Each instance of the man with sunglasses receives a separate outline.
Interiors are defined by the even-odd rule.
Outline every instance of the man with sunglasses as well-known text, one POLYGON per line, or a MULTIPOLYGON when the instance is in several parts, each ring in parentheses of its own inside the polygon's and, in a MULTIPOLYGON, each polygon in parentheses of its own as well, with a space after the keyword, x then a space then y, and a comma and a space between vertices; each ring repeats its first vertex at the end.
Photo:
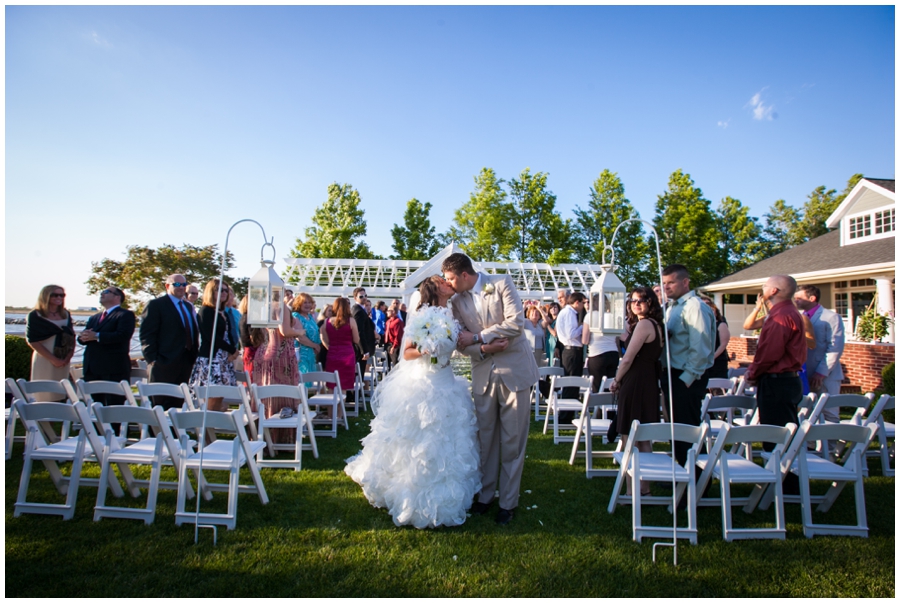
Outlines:
MULTIPOLYGON (((166 294, 149 302, 141 321, 140 336, 144 358, 149 366, 149 382, 179 384, 189 382, 199 347, 199 330, 192 306, 185 298, 187 282, 182 274, 174 274, 167 277, 165 285, 166 294)), ((182 402, 177 398, 162 396, 155 396, 154 403, 165 408, 180 407, 182 402)))
MULTIPOLYGON (((131 369, 130 346, 135 327, 135 316, 133 312, 122 307, 125 300, 125 293, 117 287, 109 286, 100 293, 100 305, 104 308, 103 312, 91 316, 86 323, 86 327, 79 335, 78 339, 85 347, 83 358, 83 377, 86 382, 97 381, 116 381, 129 380, 131 369)), ((124 403, 124 396, 97 394, 93 399, 107 405, 120 405, 124 403)))
MULTIPOLYGON (((352 311, 353 317, 356 321, 359 334, 360 344, 362 355, 357 357, 361 374, 366 374, 366 364, 370 356, 374 355, 376 344, 376 338, 375 325, 373 321, 370 317, 365 307, 368 300, 366 290, 358 286, 353 292, 353 297, 356 303, 353 306, 352 311)), ((350 396, 352 388, 345 387, 348 391, 348 400, 350 396)))

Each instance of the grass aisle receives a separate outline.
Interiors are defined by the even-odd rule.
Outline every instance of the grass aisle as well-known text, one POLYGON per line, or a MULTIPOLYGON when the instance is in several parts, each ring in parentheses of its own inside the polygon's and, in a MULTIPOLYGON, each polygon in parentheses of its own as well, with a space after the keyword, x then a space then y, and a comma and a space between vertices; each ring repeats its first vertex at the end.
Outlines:
MULTIPOLYGON (((91 521, 96 489, 82 487, 74 520, 66 522, 52 516, 12 516, 22 464, 20 444, 6 467, 6 597, 250 596, 319 597, 431 596, 490 597, 719 596, 894 597, 894 479, 880 477, 880 465, 873 461, 865 487, 870 538, 803 537, 798 505, 787 505, 788 540, 723 542, 719 508, 699 509, 700 545, 679 544, 679 566, 671 565, 671 549, 661 549, 661 562, 652 564, 650 539, 639 545, 631 540, 631 508, 622 506, 611 516, 606 511, 614 480, 606 478, 584 479, 583 462, 568 466, 569 445, 555 445, 532 424, 519 509, 511 525, 500 527, 493 522, 494 509, 485 516, 471 517, 462 527, 427 530, 395 527, 385 511, 370 507, 359 489, 343 472, 344 459, 355 453, 368 429, 369 416, 351 420, 349 433, 341 432, 338 440, 319 439, 320 460, 304 454, 304 471, 262 469, 271 502, 263 507, 255 495, 240 495, 237 530, 220 530, 216 547, 208 530, 201 531, 201 544, 193 545, 193 526, 174 526, 175 492, 160 491, 156 521, 151 527, 132 520, 105 519, 98 523, 91 521)), ((814 520, 854 523, 852 488, 846 488, 827 517, 814 513, 814 520)), ((29 499, 56 502, 60 500, 42 467, 35 470, 29 499)), ((757 511, 750 517, 736 509, 735 527, 755 527, 774 523, 774 513, 757 511)), ((662 509, 644 509, 645 522, 671 525, 670 515, 662 509)), ((224 510, 225 494, 216 494, 214 501, 203 503, 202 510, 224 510)), ((143 499, 113 499, 111 504, 142 505, 143 499)), ((95 478, 100 472, 91 466, 84 473, 95 478)))

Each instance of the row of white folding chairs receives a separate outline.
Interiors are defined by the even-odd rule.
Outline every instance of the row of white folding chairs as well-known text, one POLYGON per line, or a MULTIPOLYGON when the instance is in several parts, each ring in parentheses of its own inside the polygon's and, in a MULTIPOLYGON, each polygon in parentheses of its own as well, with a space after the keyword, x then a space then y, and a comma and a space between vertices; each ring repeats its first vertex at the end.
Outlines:
POLYGON ((193 471, 203 496, 209 501, 213 491, 228 491, 228 511, 224 514, 200 513, 200 522, 223 525, 233 530, 236 524, 237 493, 250 491, 259 495, 262 504, 267 504, 268 498, 254 459, 265 444, 248 440, 239 410, 228 413, 186 411, 169 413, 180 437, 174 438, 161 407, 107 406, 94 404, 92 410, 105 436, 100 438, 85 405, 80 400, 71 405, 52 402, 28 402, 18 399, 14 405, 28 427, 22 474, 14 513, 16 517, 24 513, 57 514, 66 519, 73 518, 79 485, 98 485, 98 491, 94 514, 95 522, 104 517, 135 518, 149 524, 154 521, 158 491, 160 487, 177 489, 176 525, 196 521, 197 516, 185 510, 185 500, 194 496, 187 474, 188 468, 193 471), (67 498, 64 504, 35 503, 27 501, 33 463, 40 460, 47 468, 59 492, 67 498), (116 498, 125 495, 111 466, 117 465, 129 492, 135 497, 140 496, 140 487, 148 488, 147 505, 141 509, 108 505, 106 500, 108 487, 116 498), (83 426, 76 437, 49 443, 41 424, 60 421, 77 422, 83 426), (194 450, 195 442, 187 436, 190 429, 198 433, 205 420, 207 429, 235 434, 233 440, 217 440, 203 446, 202 454, 194 450), (126 422, 143 425, 143 431, 154 434, 133 443, 123 442, 113 434, 111 423, 126 422), (100 480, 88 480, 80 477, 84 462, 101 463, 100 480), (229 481, 226 485, 205 481, 202 471, 229 471, 229 481), (152 467, 150 480, 136 480, 128 465, 148 465, 152 467), (161 482, 161 466, 168 463, 175 465, 178 482, 161 482), (239 469, 245 465, 249 468, 254 485, 239 485, 239 469), (63 477, 57 465, 61 462, 72 462, 70 477, 63 477))
POLYGON ((785 538, 784 502, 799 502, 802 506, 804 533, 808 538, 821 534, 867 536, 862 464, 864 451, 876 430, 876 426, 840 425, 817 425, 805 420, 798 431, 794 424, 783 427, 765 425, 739 426, 724 425, 715 444, 708 454, 700 454, 700 449, 707 440, 708 425, 695 426, 656 423, 643 425, 635 420, 623 451, 614 453, 620 466, 608 508, 612 514, 619 504, 632 504, 633 539, 640 543, 643 537, 670 538, 673 532, 671 526, 646 526, 641 521, 641 504, 667 505, 670 512, 687 490, 688 527, 678 529, 678 536, 697 544, 697 504, 722 506, 723 537, 727 540, 743 538, 785 538), (846 483, 854 483, 857 522, 855 526, 816 524, 812 522, 812 502, 821 502, 816 511, 827 512, 846 483), (744 512, 751 513, 765 494, 767 504, 758 506, 765 509, 775 501, 776 528, 734 529, 732 525, 731 506, 744 503, 744 512), (685 467, 679 466, 667 452, 639 452, 637 443, 669 440, 674 429, 675 440, 691 444, 685 467), (808 444, 826 439, 839 439, 852 444, 844 463, 837 463, 813 454, 807 448, 808 444), (726 451, 727 446, 751 445, 760 442, 773 444, 774 448, 764 465, 759 465, 741 455, 726 451), (675 483, 674 496, 650 496, 641 494, 641 481, 675 483), (801 496, 783 495, 782 482, 788 471, 799 477, 801 496), (721 498, 698 501, 698 492, 703 492, 713 476, 720 481, 721 498), (755 490, 745 499, 731 498, 730 488, 733 483, 755 484, 755 490), (820 497, 812 497, 809 485, 811 480, 832 482, 827 493, 820 497), (632 492, 629 498, 621 493, 626 480, 631 480, 632 492), (695 479, 699 469, 700 479, 695 479))

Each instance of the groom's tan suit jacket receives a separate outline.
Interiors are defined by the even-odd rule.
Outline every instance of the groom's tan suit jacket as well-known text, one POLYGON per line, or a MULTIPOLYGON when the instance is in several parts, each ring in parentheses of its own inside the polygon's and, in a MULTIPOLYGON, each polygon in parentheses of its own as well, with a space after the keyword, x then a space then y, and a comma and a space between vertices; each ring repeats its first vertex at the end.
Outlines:
POLYGON ((503 383, 510 391, 516 392, 531 388, 539 378, 531 344, 524 335, 524 315, 522 303, 510 277, 506 275, 489 275, 481 273, 482 285, 488 284, 494 288, 491 293, 473 290, 456 295, 452 298, 453 314, 469 332, 482 334, 485 344, 499 338, 509 338, 509 344, 505 351, 482 356, 480 352, 480 344, 474 344, 465 349, 464 353, 472 358, 472 381, 474 394, 483 394, 487 387, 492 370, 499 376, 503 383), (479 313, 473 299, 476 295, 480 297, 482 312, 479 313))

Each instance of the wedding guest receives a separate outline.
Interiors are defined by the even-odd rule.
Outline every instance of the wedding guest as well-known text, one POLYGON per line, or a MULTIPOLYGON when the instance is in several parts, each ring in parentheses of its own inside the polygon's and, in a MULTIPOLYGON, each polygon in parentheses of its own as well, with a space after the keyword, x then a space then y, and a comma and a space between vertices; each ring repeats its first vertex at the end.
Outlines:
POLYGON ((386 303, 383 301, 378 301, 370 313, 375 326, 376 337, 380 345, 383 345, 385 336, 386 326, 386 303))
MULTIPOLYGON (((334 315, 333 308, 333 302, 324 306, 318 315, 317 324, 321 333, 321 330, 326 321, 334 315)), ((328 349, 323 345, 321 345, 317 360, 322 367, 326 366, 327 355, 328 349)), ((321 341, 321 334, 320 339, 321 341)))
POLYGON ((551 302, 545 307, 541 306, 540 309, 542 317, 542 326, 546 329, 545 342, 545 350, 548 366, 553 366, 555 358, 560 357, 557 350, 558 344, 558 340, 556 327, 556 323, 560 309, 560 305, 555 302, 551 302))
POLYGON ((200 294, 199 289, 195 284, 192 283, 187 285, 185 293, 185 298, 191 305, 196 306, 200 294))
MULTIPOLYGON (((195 389, 207 385, 219 385, 232 386, 236 385, 233 360, 237 357, 237 334, 232 330, 231 323, 225 311, 230 293, 230 289, 223 285, 219 299, 219 278, 209 280, 204 289, 201 308, 198 314, 198 323, 200 331, 200 348, 189 382, 195 389), (213 360, 210 365, 210 354, 213 360)), ((208 397, 207 402, 207 410, 222 412, 227 410, 222 397, 208 397)))
POLYGON ((389 370, 399 361, 405 325, 398 315, 399 308, 390 307, 387 311, 386 335, 385 333, 386 351, 388 352, 389 370))
MULTIPOLYGON (((357 358, 361 374, 365 374, 367 361, 374 354, 376 342, 375 331, 375 326, 364 306, 368 300, 367 291, 361 287, 357 287, 353 292, 353 297, 356 303, 352 307, 352 314, 358 330, 359 341, 358 343, 361 354, 357 358)), ((342 386, 346 389, 348 385, 342 382, 342 386)))
MULTIPOLYGON (((297 359, 294 350, 293 339, 301 333, 298 322, 292 315, 289 307, 285 306, 282 313, 282 323, 276 328, 268 328, 268 341, 264 348, 258 350, 254 359, 254 376, 259 385, 298 385, 300 381, 297 359)), ((278 415, 283 407, 290 407, 296 413, 298 409, 296 399, 279 397, 269 398, 266 408, 267 418, 278 415)), ((292 429, 276 429, 272 439, 279 443, 295 443, 296 431, 292 429)))
POLYGON ((249 383, 258 383, 254 375, 253 364, 254 358, 259 349, 266 345, 268 339, 267 328, 252 327, 247 323, 249 296, 248 294, 241 301, 239 308, 240 312, 239 329, 242 352, 243 367, 249 383))
POLYGON ((295 339, 295 348, 298 352, 298 368, 300 373, 316 372, 317 356, 321 347, 321 340, 318 326, 314 317, 315 301, 308 293, 300 293, 294 298, 293 311, 293 316, 298 320, 302 334, 295 339))
POLYGON ((332 307, 334 315, 326 321, 320 331, 322 343, 328 350, 326 361, 325 371, 331 373, 337 370, 342 388, 348 395, 352 395, 356 374, 355 370, 356 354, 354 347, 360 345, 360 336, 357 323, 352 314, 349 299, 340 296, 335 301, 332 307))
POLYGON ((532 339, 535 359, 538 367, 546 366, 545 339, 545 331, 541 323, 541 314, 537 305, 529 304, 525 312, 526 318, 525 324, 526 334, 531 341, 532 339))
POLYGON ((223 283, 223 291, 227 289, 228 293, 226 301, 225 313, 229 320, 229 324, 231 329, 231 333, 236 334, 238 340, 234 343, 238 347, 240 343, 240 339, 239 335, 240 331, 239 326, 241 315, 241 313, 238 308, 238 301, 232 287, 227 283, 223 283))
POLYGON ((399 310, 399 316, 404 323, 404 325, 407 321, 408 314, 407 309, 407 305, 404 303, 400 303, 399 310))
MULTIPOLYGON (((660 422, 660 381, 662 370, 659 361, 664 344, 663 323, 664 319, 662 309, 653 290, 647 287, 637 287, 629 294, 629 302, 634 312, 628 317, 633 326, 626 353, 619 364, 612 389, 617 395, 617 412, 614 433, 611 427, 608 437, 611 442, 618 433, 625 437, 630 431, 632 422, 636 419, 642 424, 660 422)), ((638 451, 651 452, 651 442, 637 443, 638 451)), ((649 485, 641 483, 641 495, 649 494, 649 485)))
MULTIPOLYGON (((122 307, 125 299, 124 291, 114 286, 110 286, 100 292, 100 305, 105 309, 87 320, 86 328, 78 335, 78 341, 85 346, 83 357, 83 378, 86 382, 97 381, 129 381, 131 372, 130 344, 135 330, 136 319, 133 312, 122 307)), ((94 400, 106 405, 122 405, 125 401, 125 395, 97 394, 92 396, 94 400)))
POLYGON ((568 303, 568 297, 570 293, 569 289, 563 288, 557 289, 557 299, 560 310, 564 308, 568 303))
POLYGON ((729 359, 727 351, 727 346, 731 336, 728 324, 711 298, 704 296, 700 296, 702 300, 715 314, 716 328, 716 333, 714 357, 713 365, 706 372, 707 379, 712 378, 728 378, 728 363, 729 359))
MULTIPOLYGON (((66 290, 56 285, 48 285, 42 288, 35 307, 26 317, 26 341, 33 351, 30 380, 59 380, 68 379, 71 359, 74 353, 76 340, 71 316, 65 307, 66 290)), ((35 399, 39 401, 49 401, 55 398, 50 394, 36 394, 35 399)))
MULTIPOLYGON (((561 358, 561 362, 565 376, 582 376, 584 363, 582 336, 583 325, 579 322, 579 315, 583 310, 585 302, 585 296, 579 292, 573 292, 567 298, 567 305, 561 310, 557 320, 557 330, 558 338, 564 347, 561 358)), ((568 387, 563 389, 562 396, 568 399, 579 399, 579 392, 577 387, 568 387)), ((563 423, 567 423, 574 418, 574 411, 560 412, 559 421, 563 423)))
POLYGON ((601 335, 593 332, 588 328, 582 328, 582 344, 588 348, 587 366, 589 374, 592 378, 592 392, 597 393, 604 377, 613 378, 619 363, 619 356, 617 338, 613 335, 601 335))

